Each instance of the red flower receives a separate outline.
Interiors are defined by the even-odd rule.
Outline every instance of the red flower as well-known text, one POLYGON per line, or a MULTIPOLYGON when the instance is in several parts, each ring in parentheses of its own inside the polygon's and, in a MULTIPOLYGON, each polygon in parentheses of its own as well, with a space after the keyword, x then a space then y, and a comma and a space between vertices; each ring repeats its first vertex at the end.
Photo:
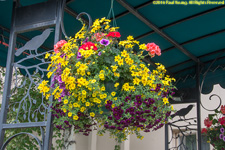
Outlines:
POLYGON ((54 46, 54 49, 55 53, 58 53, 61 49, 63 46, 63 45, 67 43, 67 41, 63 40, 58 41, 54 46))
POLYGON ((225 105, 221 105, 221 110, 222 114, 225 114, 225 105))
POLYGON ((149 55, 152 57, 156 56, 155 55, 155 54, 159 56, 161 55, 161 50, 158 45, 157 45, 154 43, 149 43, 145 46, 147 47, 146 51, 149 51, 149 55))
POLYGON ((83 49, 84 50, 88 50, 92 49, 93 50, 97 50, 98 49, 95 45, 95 44, 91 42, 87 42, 82 45, 81 46, 79 49, 79 50, 83 49))
POLYGON ((219 118, 218 122, 222 125, 225 125, 225 117, 221 117, 223 118, 219 118))
POLYGON ((205 128, 203 128, 201 132, 203 135, 203 133, 207 134, 207 129, 205 128))
POLYGON ((212 121, 210 121, 208 117, 204 120, 205 127, 206 125, 208 128, 212 125, 212 121))
POLYGON ((120 38, 121 36, 119 32, 109 32, 107 36, 108 37, 113 37, 120 38))

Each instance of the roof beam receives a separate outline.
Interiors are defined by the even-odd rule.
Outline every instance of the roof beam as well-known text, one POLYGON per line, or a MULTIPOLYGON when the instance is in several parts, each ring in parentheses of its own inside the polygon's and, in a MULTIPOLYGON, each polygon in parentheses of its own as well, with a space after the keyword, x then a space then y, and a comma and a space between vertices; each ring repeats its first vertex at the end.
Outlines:
MULTIPOLYGON (((193 15, 179 20, 166 25, 159 28, 161 30, 165 29, 180 23, 196 18, 212 12, 225 8, 225 5, 220 5, 222 6, 219 6, 215 8, 213 8, 209 10, 193 15)), ((145 37, 150 35, 156 32, 153 31, 150 31, 137 37, 134 39, 138 40, 145 37)))
MULTIPOLYGON (((136 10, 140 9, 148 5, 152 4, 153 0, 149 0, 151 1, 148 1, 133 8, 136 10)), ((129 11, 124 11, 126 12, 122 12, 122 13, 115 16, 115 20, 116 19, 120 18, 130 13, 129 11)), ((111 20, 114 18, 110 18, 111 20)))
MULTIPOLYGON (((225 48, 223 49, 219 49, 221 50, 214 51, 210 53, 205 54, 198 57, 199 59, 212 55, 216 55, 214 54, 225 52, 225 48)), ((191 62, 191 60, 187 60, 187 61, 182 62, 178 64, 168 67, 168 69, 172 69, 187 63, 191 62)), ((205 61, 204 63, 206 63, 205 61)))
MULTIPOLYGON (((194 39, 184 42, 180 44, 181 46, 194 42, 205 38, 219 34, 225 32, 225 29, 224 29, 211 33, 207 34, 194 39)), ((170 47, 162 51, 162 53, 166 52, 175 48, 175 46, 171 47, 170 47)))
POLYGON ((138 12, 131 6, 123 0, 117 0, 119 3, 129 11, 140 20, 143 22, 157 33, 167 40, 171 43, 182 52, 189 57, 194 61, 198 63, 200 62, 198 58, 192 54, 180 45, 170 37, 161 30, 147 19, 138 12))
MULTIPOLYGON (((172 74, 174 74, 175 75, 190 69, 192 69, 196 67, 196 65, 192 66, 191 66, 187 68, 180 70, 172 74)), ((203 63, 205 64, 212 63, 215 59, 210 60, 203 63)), ((216 59, 218 60, 225 59, 225 56, 223 56, 218 58, 216 59)))

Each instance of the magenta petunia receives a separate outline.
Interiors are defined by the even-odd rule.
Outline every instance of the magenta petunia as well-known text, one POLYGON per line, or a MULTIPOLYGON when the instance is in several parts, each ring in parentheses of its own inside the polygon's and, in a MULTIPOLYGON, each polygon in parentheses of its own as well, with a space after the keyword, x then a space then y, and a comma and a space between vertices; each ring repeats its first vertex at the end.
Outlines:
POLYGON ((110 41, 106 39, 102 39, 100 42, 101 45, 108 46, 110 43, 110 41))

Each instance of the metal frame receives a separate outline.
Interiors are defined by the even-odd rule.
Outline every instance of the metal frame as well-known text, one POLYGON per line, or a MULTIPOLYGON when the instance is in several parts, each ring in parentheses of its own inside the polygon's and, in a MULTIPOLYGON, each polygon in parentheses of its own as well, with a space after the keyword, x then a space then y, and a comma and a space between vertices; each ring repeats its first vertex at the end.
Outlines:
MULTIPOLYGON (((51 105, 50 103, 47 109, 47 121, 38 122, 38 121, 34 122, 20 123, 8 124, 6 123, 7 115, 7 110, 9 102, 11 84, 14 59, 15 48, 16 38, 19 33, 27 32, 28 31, 41 29, 50 27, 51 26, 55 26, 55 36, 54 43, 58 42, 61 38, 61 26, 63 10, 62 5, 64 0, 50 1, 46 2, 33 6, 27 6, 25 10, 18 7, 18 1, 14 0, 13 5, 13 11, 12 16, 10 36, 9 43, 7 63, 6 70, 5 82, 3 94, 3 98, 0 117, 0 146, 1 150, 4 150, 8 143, 15 137, 22 134, 27 134, 34 137, 39 143, 40 149, 47 150, 51 149, 52 141, 52 131, 53 127, 52 122, 53 118, 50 109, 51 105), (45 17, 51 16, 46 20, 42 20, 42 18, 38 18, 34 19, 25 18, 24 22, 19 23, 16 19, 24 16, 19 16, 16 12, 20 10, 21 14, 29 13, 29 7, 33 8, 45 6, 46 8, 46 4, 48 6, 56 5, 52 7, 56 10, 52 11, 51 8, 45 17), (4 138, 4 134, 6 129, 17 128, 30 128, 33 127, 40 127, 42 134, 42 144, 37 137, 30 133, 20 133, 15 135, 11 137, 3 144, 4 138), (30 20, 34 21, 27 24, 22 24, 25 22, 30 20), (44 135, 43 127, 46 127, 46 132, 44 135)), ((18 36, 25 40, 29 40, 22 36, 18 36)), ((50 102, 54 99, 51 95, 50 102)), ((37 55, 33 57, 38 58, 37 55)), ((48 49, 44 47, 43 48, 48 49)))

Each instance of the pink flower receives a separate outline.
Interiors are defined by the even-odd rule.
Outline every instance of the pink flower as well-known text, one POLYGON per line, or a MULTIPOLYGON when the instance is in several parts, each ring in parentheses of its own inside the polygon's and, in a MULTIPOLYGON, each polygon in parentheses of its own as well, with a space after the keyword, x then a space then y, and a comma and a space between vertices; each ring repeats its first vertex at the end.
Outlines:
POLYGON ((146 51, 148 51, 150 56, 153 57, 155 56, 155 54, 159 56, 161 55, 161 50, 158 45, 157 45, 154 43, 149 43, 145 46, 147 47, 146 51))
POLYGON ((98 42, 102 39, 104 38, 105 34, 100 32, 101 33, 95 33, 93 37, 92 35, 92 39, 96 39, 97 43, 98 42))
POLYGON ((54 46, 54 49, 55 53, 61 52, 60 51, 63 46, 63 45, 67 43, 67 41, 63 40, 58 41, 54 46))
POLYGON ((210 121, 208 117, 204 120, 205 127, 206 125, 208 128, 212 125, 212 121, 210 121))

